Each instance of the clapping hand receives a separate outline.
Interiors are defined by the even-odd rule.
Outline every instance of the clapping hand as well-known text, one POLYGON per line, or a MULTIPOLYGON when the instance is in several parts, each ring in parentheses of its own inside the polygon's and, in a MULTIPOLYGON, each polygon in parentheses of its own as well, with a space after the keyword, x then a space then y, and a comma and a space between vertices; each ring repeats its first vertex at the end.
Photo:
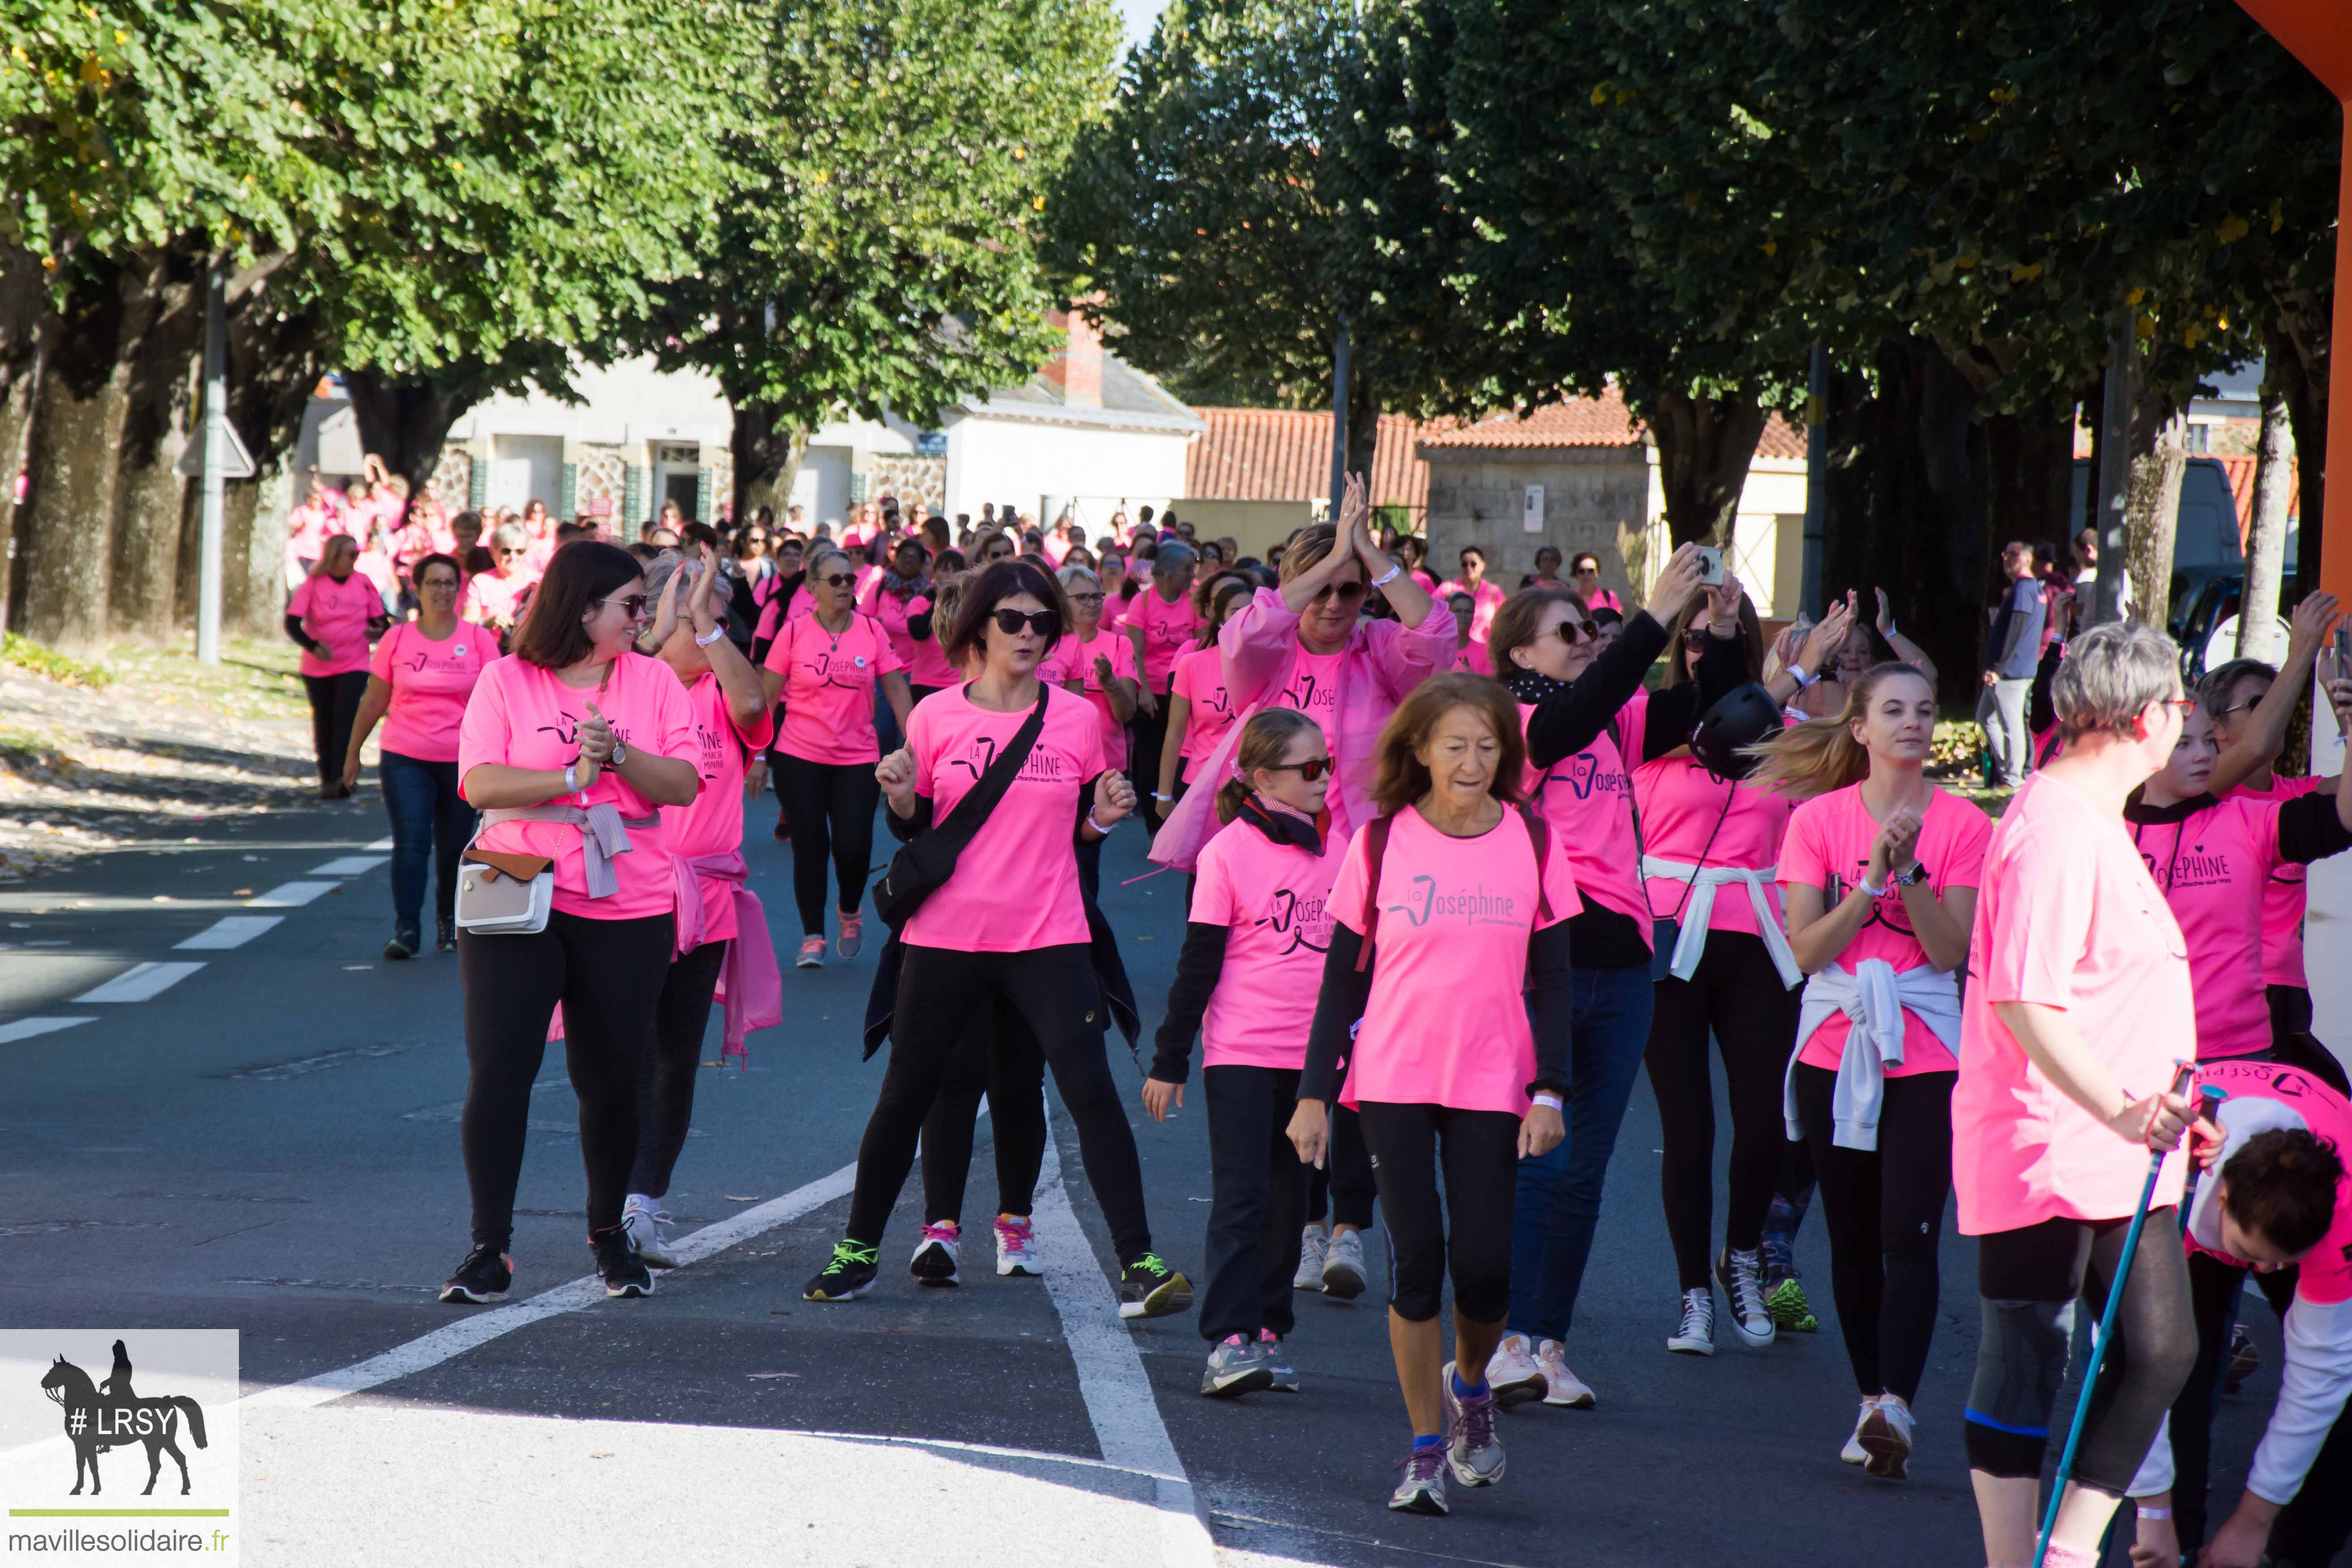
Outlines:
POLYGON ((877 780, 894 814, 902 818, 913 816, 915 794, 915 763, 910 750, 901 747, 882 758, 877 765, 876 773, 877 780))
POLYGON ((1824 673, 1846 637, 1855 616, 1850 595, 1848 600, 1831 603, 1822 619, 1808 635, 1799 661, 1811 676, 1817 678, 1824 673))
POLYGON ((601 768, 608 763, 616 742, 612 727, 593 700, 587 705, 588 717, 578 725, 577 737, 581 757, 601 768))
POLYGON ((1125 777, 1115 771, 1107 770, 1097 778, 1091 815, 1097 827, 1107 829, 1131 813, 1136 804, 1136 794, 1125 777))
POLYGON ((1895 808, 1881 824, 1871 847, 1866 876, 1871 882, 1882 888, 1887 887, 1891 873, 1907 869, 1916 860, 1916 847, 1925 815, 1917 806, 1905 805, 1895 808))

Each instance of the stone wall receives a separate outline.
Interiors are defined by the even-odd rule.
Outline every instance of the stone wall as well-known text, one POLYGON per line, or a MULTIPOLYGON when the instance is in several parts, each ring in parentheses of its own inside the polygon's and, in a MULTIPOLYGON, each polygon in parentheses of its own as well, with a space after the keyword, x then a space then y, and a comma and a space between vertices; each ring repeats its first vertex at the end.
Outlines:
POLYGON ((1488 579, 1509 592, 1533 569, 1536 551, 1548 543, 1562 552, 1563 566, 1579 552, 1590 551, 1600 557, 1602 586, 1614 590, 1629 607, 1637 605, 1652 574, 1643 545, 1651 472, 1645 447, 1428 451, 1430 482, 1426 528, 1432 568, 1443 580, 1455 574, 1458 551, 1474 542, 1486 553, 1488 579), (1545 486, 1542 532, 1528 533, 1522 527, 1524 487, 1545 486))
POLYGON ((866 495, 877 499, 885 494, 897 498, 903 508, 919 500, 935 514, 945 510, 947 466, 945 458, 877 453, 867 458, 866 495))

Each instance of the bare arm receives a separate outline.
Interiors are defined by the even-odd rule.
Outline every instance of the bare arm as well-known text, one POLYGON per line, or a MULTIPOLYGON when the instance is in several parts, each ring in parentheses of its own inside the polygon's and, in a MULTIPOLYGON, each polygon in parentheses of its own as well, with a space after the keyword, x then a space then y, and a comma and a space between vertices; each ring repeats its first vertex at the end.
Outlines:
POLYGON ((355 784, 362 768, 362 754, 364 743, 388 709, 393 693, 391 685, 381 677, 371 673, 355 718, 344 763, 343 779, 347 786, 355 784))
POLYGON ((889 671, 881 677, 885 698, 891 709, 902 736, 908 722, 912 706, 911 689, 904 671, 889 671))
POLYGON ((1180 753, 1189 727, 1191 700, 1180 694, 1172 694, 1170 701, 1168 725, 1160 753, 1159 776, 1155 784, 1160 811, 1146 813, 1147 816, 1164 817, 1170 798, 1173 795, 1181 763, 1180 753))
POLYGON ((2219 798, 2272 763, 2283 752, 2287 726, 2312 676, 2327 632, 2336 617, 2338 600, 2332 595, 2315 592, 2298 604, 2292 619, 2288 655, 2278 677, 2252 710, 2238 740, 2219 757, 2208 788, 2219 798))
POLYGON ((1114 719, 1122 725, 1130 721, 1136 713, 1140 688, 1139 681, 1125 677, 1112 677, 1104 682, 1104 691, 1114 719))
POLYGON ((1865 924, 1875 900, 1859 886, 1852 889, 1832 908, 1827 906, 1826 892, 1818 887, 1808 884, 1787 886, 1782 892, 1790 950, 1801 970, 1810 975, 1835 962, 1865 924))
POLYGON ((2168 1151, 2176 1146, 2196 1113, 2187 1099, 2162 1089, 2138 1097, 2119 1083, 2084 1043, 2064 1010, 2032 1002, 1994 1002, 1993 1010, 2036 1068, 2053 1086, 2126 1141, 2168 1151))
MULTIPOLYGON (((467 771, 463 779, 463 793, 467 803, 478 810, 540 805, 559 799, 568 794, 562 770, 526 769, 507 764, 484 763, 467 771)), ((583 758, 575 764, 575 777, 583 791, 593 783, 600 770, 583 758)))

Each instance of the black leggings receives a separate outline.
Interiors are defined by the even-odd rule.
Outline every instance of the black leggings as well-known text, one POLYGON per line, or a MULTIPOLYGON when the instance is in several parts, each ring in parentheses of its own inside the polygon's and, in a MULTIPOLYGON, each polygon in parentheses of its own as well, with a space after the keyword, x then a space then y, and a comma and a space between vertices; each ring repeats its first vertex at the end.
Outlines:
POLYGON ((855 914, 861 905, 873 848, 875 811, 880 795, 873 763, 832 764, 814 763, 786 753, 776 759, 775 788, 786 817, 793 855, 793 889, 804 936, 822 936, 825 930, 825 887, 828 853, 839 885, 839 910, 855 914))
POLYGON ((311 711, 315 751, 321 783, 340 785, 343 776, 345 759, 359 708, 370 674, 363 668, 331 676, 302 676, 311 711))
POLYGON ((1731 1249, 1757 1249, 1787 1142, 1781 1101, 1782 1080, 1801 1005, 1799 994, 1786 987, 1760 936, 1714 930, 1691 980, 1658 979, 1645 1063, 1660 1117, 1664 1151, 1660 1187, 1682 1290, 1709 1288, 1715 1112, 1708 1062, 1710 1032, 1723 1057, 1732 1122, 1726 1238, 1731 1249))
POLYGON ((1208 1124, 1213 1194, 1204 1246, 1205 1286, 1200 1301, 1202 1336, 1213 1343, 1236 1332, 1255 1341, 1262 1330, 1287 1339, 1294 1328, 1293 1281, 1298 1258, 1299 1212, 1304 1190, 1297 1152, 1287 1137, 1287 1126, 1297 1105, 1300 1069, 1226 1064, 1203 1068, 1201 1081, 1208 1124))
POLYGON ((1836 1147, 1832 1115, 1836 1072, 1800 1062, 1793 1069, 1796 1096, 1832 1249, 1832 1289, 1842 1333, 1859 1391, 1867 1397, 1892 1392, 1908 1404, 1915 1400, 1937 1317, 1939 1287, 1937 1252, 1951 1171, 1950 1101, 1957 1073, 1933 1072, 1885 1079, 1875 1151, 1836 1147))
POLYGON ((1430 1104, 1360 1101, 1358 1112, 1386 1218, 1391 1284, 1390 1306, 1399 1318, 1424 1322, 1439 1316, 1444 1280, 1451 1271, 1456 1310, 1475 1323, 1500 1323, 1507 1315, 1520 1118, 1507 1112, 1463 1110, 1430 1104), (1439 1193, 1438 1164, 1444 1165, 1444 1199, 1439 1193))
POLYGON ((560 1000, 565 1014, 567 1070, 579 1101, 579 1135, 587 1180, 586 1215, 591 1234, 619 1225, 638 1139, 640 1068, 670 960, 675 924, 669 913, 623 921, 596 919, 555 910, 541 933, 484 936, 460 931, 459 953, 469 1078, 461 1123, 462 1146, 473 1205, 473 1240, 478 1247, 509 1247, 532 1096, 552 1011, 560 1000))
POLYGON ((658 998, 649 1055, 640 1077, 638 1144, 628 1184, 628 1192, 652 1198, 664 1197, 689 1127, 701 1050, 713 1005, 714 992, 730 942, 724 940, 704 943, 673 959, 658 998))
POLYGON ((1104 1043, 1105 1005, 1086 945, 1067 944, 1016 952, 975 952, 908 945, 895 1003, 891 1055, 880 1094, 861 1142, 846 1237, 855 1243, 878 1244, 913 1162, 920 1131, 958 1058, 974 1037, 994 1030, 999 1000, 1016 1012, 1032 1031, 1077 1129, 1086 1173, 1122 1263, 1151 1249, 1138 1152, 1120 1092, 1111 1074, 1104 1043))
POLYGON ((989 1100, 998 1193, 996 1213, 1024 1216, 1032 1214, 1046 1133, 1044 1087, 1045 1058, 1021 1014, 1000 994, 992 1030, 969 1032, 957 1047, 954 1060, 922 1125, 920 1144, 927 1223, 961 1222, 974 1141, 978 1104, 983 1091, 989 1100))
POLYGON ((1331 1107, 1330 1130, 1325 1167, 1307 1167, 1304 1221, 1322 1221, 1328 1210, 1332 1223, 1368 1230, 1373 1222, 1377 1188, 1359 1115, 1342 1105, 1331 1107))
POLYGON ((1166 741, 1169 706, 1172 689, 1154 692, 1155 710, 1148 715, 1139 704, 1129 724, 1131 742, 1128 775, 1139 798, 1148 798, 1150 793, 1157 791, 1161 752, 1166 741))
MULTIPOLYGON (((1981 1341, 1964 1426, 1969 1468, 1994 1478, 2039 1477, 2050 1434, 2053 1407, 2064 1379, 2078 1298, 2095 1323, 2114 1278, 2129 1222, 2128 1216, 2094 1221, 2060 1218, 1979 1237, 1981 1341)), ((2197 1349, 2187 1269, 2175 1208, 2169 1205, 2149 1212, 2126 1281, 2104 1372, 2094 1393, 2074 1471, 2074 1481, 2117 1499, 2125 1493, 2191 1370, 2197 1349)))

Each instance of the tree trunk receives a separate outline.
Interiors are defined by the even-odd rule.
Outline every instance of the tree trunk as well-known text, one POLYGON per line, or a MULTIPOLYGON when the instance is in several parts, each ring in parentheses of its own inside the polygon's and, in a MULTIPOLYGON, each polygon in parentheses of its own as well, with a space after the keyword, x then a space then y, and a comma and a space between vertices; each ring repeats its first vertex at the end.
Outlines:
POLYGON ((2324 522, 2325 454, 2327 422, 2331 325, 2329 299, 2294 291, 2283 299, 2264 337, 2266 365, 2286 403, 2299 468, 2300 521, 2297 557, 2287 566, 2294 574, 2293 595, 2297 599, 2318 589, 2324 522))
POLYGON ((454 392, 441 381, 425 379, 388 380, 372 371, 346 372, 341 375, 359 426, 363 451, 380 457, 387 471, 405 478, 415 496, 437 468, 449 429, 478 400, 471 395, 454 392))
POLYGON ((1653 399, 1645 416, 1657 447, 1666 521, 1673 544, 1696 542, 1721 546, 1730 545, 1738 505, 1768 415, 1754 398, 1712 396, 1674 391, 1653 399))
POLYGON ((777 420, 772 405, 732 400, 730 447, 733 458, 732 516, 740 521, 751 518, 761 506, 770 507, 780 522, 789 506, 798 468, 804 456, 809 432, 799 425, 786 425, 777 420))
POLYGON ((157 316, 132 365, 114 523, 109 610, 109 634, 161 643, 172 637, 177 623, 175 601, 186 500, 193 486, 176 468, 193 441, 201 374, 203 293, 201 258, 178 258, 157 290, 157 316), (183 277, 192 261, 200 270, 183 277))
POLYGON ((2275 636, 2293 466, 2288 446, 2288 413, 2276 372, 2271 372, 2263 384, 2245 584, 2239 625, 2237 656, 2277 663, 2284 653, 2275 636))
POLYGON ((1381 413, 1380 389, 1360 361, 1351 370, 1348 411, 1346 473, 1362 477, 1369 503, 1377 508, 1382 501, 1373 484, 1381 413))
POLYGON ((2170 599, 2177 515, 2187 464, 2183 424, 2177 416, 2166 422, 2150 450, 2134 456, 2126 498, 2127 569, 2132 588, 2134 618, 2162 630, 2167 626, 2170 599))
POLYGON ((2013 540, 2051 547, 2063 561, 2070 531, 2071 484, 2074 463, 2074 405, 2054 399, 2013 414, 1997 415, 1984 421, 1987 447, 1990 461, 1990 535, 1996 544, 2013 540))

